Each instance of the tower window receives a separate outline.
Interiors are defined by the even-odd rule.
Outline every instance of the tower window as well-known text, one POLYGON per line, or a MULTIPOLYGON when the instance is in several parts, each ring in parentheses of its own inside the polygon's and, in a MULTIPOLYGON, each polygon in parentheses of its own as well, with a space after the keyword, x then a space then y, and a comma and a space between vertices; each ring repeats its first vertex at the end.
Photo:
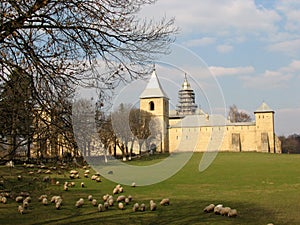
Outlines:
POLYGON ((149 104, 149 108, 151 112, 152 111, 156 108, 154 106, 154 102, 152 100, 149 104))

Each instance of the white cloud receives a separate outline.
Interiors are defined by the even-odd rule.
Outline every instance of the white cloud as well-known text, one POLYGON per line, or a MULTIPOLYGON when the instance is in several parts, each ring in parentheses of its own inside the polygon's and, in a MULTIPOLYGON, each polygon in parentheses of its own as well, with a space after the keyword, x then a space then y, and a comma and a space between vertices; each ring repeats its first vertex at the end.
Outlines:
POLYGON ((299 55, 300 47, 300 39, 296 39, 294 40, 290 40, 278 42, 269 46, 268 49, 269 50, 271 51, 282 52, 292 56, 299 55))
POLYGON ((209 37, 202 37, 204 38, 194 39, 190 40, 183 43, 183 45, 188 46, 186 47, 191 47, 206 46, 214 43, 215 42, 215 38, 209 37))
POLYGON ((267 70, 262 74, 255 76, 245 76, 241 78, 244 82, 246 86, 254 88, 259 88, 268 89, 282 87, 287 87, 289 82, 294 76, 299 74, 300 72, 300 61, 298 60, 293 60, 288 66, 279 68, 278 70, 267 70))
POLYGON ((286 21, 284 26, 286 30, 291 31, 299 31, 300 21, 300 2, 297 0, 284 0, 286 1, 281 1, 277 2, 276 6, 276 10, 280 12, 283 16, 284 15, 286 21))
POLYGON ((209 67, 210 71, 216 76, 220 76, 235 75, 241 75, 253 73, 255 70, 252 66, 242 67, 218 67, 213 66, 209 67))
POLYGON ((262 32, 264 33, 277 31, 276 24, 281 18, 275 10, 267 9, 257 6, 254 0, 250 1, 240 0, 226 0, 222 1, 216 0, 205 1, 193 0, 188 0, 184 1, 180 0, 160 0, 156 4, 144 8, 141 13, 141 16, 152 18, 159 18, 165 15, 168 17, 175 17, 177 25, 179 26, 184 33, 213 33, 222 36, 226 35, 226 36, 234 34, 240 35, 245 34, 256 34, 262 32))
POLYGON ((233 46, 225 44, 223 45, 218 45, 216 49, 217 49, 218 52, 223 53, 227 53, 232 51, 233 50, 233 46))

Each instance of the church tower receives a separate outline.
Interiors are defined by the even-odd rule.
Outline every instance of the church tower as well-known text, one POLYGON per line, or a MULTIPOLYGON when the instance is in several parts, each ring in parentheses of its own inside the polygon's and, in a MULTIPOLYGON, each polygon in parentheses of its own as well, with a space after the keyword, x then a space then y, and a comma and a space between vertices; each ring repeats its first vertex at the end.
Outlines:
POLYGON ((189 82, 188 82, 186 74, 185 73, 185 78, 183 83, 182 86, 181 90, 179 90, 178 95, 178 100, 179 104, 176 105, 176 114, 179 115, 188 115, 195 114, 197 109, 197 105, 195 103, 195 95, 194 91, 191 87, 189 82))
POLYGON ((169 99, 163 90, 156 74, 155 68, 153 68, 152 74, 145 89, 140 96, 140 109, 146 111, 150 113, 154 116, 155 122, 155 127, 155 131, 151 132, 152 134, 155 133, 155 142, 152 142, 150 146, 152 150, 155 146, 156 151, 161 152, 169 152, 169 136, 168 132, 169 118, 169 99))
POLYGON ((259 108, 254 112, 255 116, 256 126, 256 134, 257 150, 261 152, 265 152, 276 153, 275 135, 274 126, 274 112, 264 101, 259 108))

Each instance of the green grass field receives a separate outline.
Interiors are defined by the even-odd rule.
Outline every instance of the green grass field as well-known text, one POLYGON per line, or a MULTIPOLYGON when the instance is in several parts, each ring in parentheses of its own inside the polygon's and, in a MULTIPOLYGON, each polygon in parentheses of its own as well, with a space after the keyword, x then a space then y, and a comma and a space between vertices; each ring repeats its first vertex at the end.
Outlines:
MULTIPOLYGON (((55 181, 59 179, 61 186, 40 181, 46 174, 28 175, 28 171, 36 171, 38 168, 30 169, 20 166, 10 169, 4 166, 0 166, 0 179, 4 180, 4 185, 0 185, 0 189, 12 191, 12 195, 16 195, 21 191, 29 191, 33 200, 27 212, 22 215, 17 212, 18 203, 9 198, 7 204, 0 203, 0 224, 72 224, 129 224, 217 224, 244 224, 262 225, 270 223, 283 225, 300 224, 299 204, 300 200, 300 155, 285 155, 257 153, 219 153, 214 161, 208 169, 200 173, 198 168, 202 153, 195 153, 186 166, 174 176, 163 182, 154 185, 137 187, 124 186, 124 195, 133 195, 134 201, 122 211, 115 206, 104 212, 100 212, 88 202, 87 197, 90 193, 99 201, 105 193, 112 193, 113 188, 116 184, 103 178, 101 183, 97 183, 89 178, 83 178, 83 169, 76 168, 80 171, 81 179, 75 179, 76 186, 64 192, 62 182, 70 181, 68 172, 71 168, 66 169, 63 174, 58 174, 56 170, 49 176, 55 181), (202 208, 211 203, 220 204, 238 209, 238 216, 234 218, 225 217, 211 213, 204 213, 202 208), (157 205, 164 196, 170 198, 171 205, 167 206, 158 206, 156 211, 149 211, 149 207, 145 212, 132 212, 132 206, 134 202, 149 204, 150 199, 156 200, 157 205), (56 210, 53 204, 44 207, 37 199, 41 194, 54 195, 62 195, 64 204, 60 210, 56 210), (75 202, 81 197, 85 199, 85 205, 81 208, 75 208, 75 202), (16 178, 20 173, 24 176, 20 182, 16 178), (85 189, 80 187, 82 180, 86 185, 85 189), (37 180, 33 181, 34 176, 37 180)), ((140 161, 133 161, 132 164, 143 165, 140 161)), ((149 165, 149 158, 144 162, 149 165)), ((160 161, 156 157, 153 162, 160 161)))

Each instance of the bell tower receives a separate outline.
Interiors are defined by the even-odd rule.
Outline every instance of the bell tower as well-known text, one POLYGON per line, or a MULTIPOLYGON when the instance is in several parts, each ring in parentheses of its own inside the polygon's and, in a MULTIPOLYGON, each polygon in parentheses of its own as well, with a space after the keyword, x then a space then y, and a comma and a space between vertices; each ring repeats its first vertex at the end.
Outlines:
POLYGON ((146 87, 140 96, 140 109, 148 112, 152 114, 155 122, 155 127, 151 127, 151 132, 155 140, 151 145, 155 145, 156 151, 161 152, 169 152, 169 136, 168 132, 169 120, 169 98, 163 90, 156 74, 156 70, 154 66, 150 79, 148 82, 146 87))

